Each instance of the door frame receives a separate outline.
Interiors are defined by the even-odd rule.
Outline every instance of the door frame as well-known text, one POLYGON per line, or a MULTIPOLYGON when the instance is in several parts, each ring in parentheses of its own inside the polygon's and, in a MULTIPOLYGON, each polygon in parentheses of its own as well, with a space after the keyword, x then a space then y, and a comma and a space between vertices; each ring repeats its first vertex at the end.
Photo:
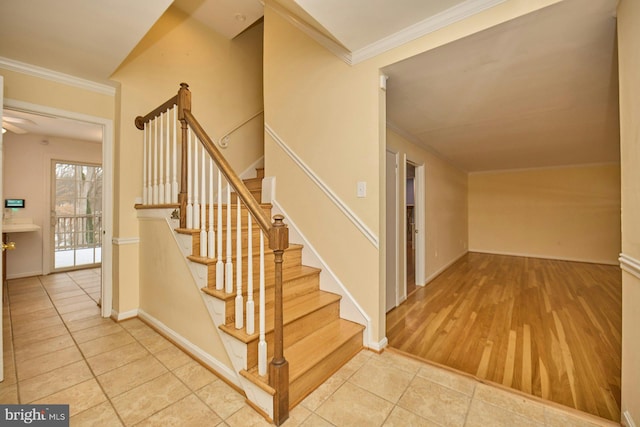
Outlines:
MULTIPOLYGON (((113 210, 113 159, 114 131, 113 120, 41 105, 10 99, 4 99, 3 104, 5 108, 37 114, 42 114, 72 120, 80 121, 95 124, 102 127, 102 156, 103 178, 103 228, 102 265, 101 272, 102 276, 101 313, 103 317, 110 317, 112 308, 113 287, 112 278, 112 262, 113 210)), ((51 271, 49 257, 43 257, 43 274, 47 274, 51 271)), ((49 218, 49 209, 45 218, 49 218)))
MULTIPOLYGON (((4 327, 3 323, 4 315, 3 311, 4 307, 4 299, 8 296, 4 295, 5 289, 4 276, 3 272, 5 267, 3 263, 3 256, 0 257, 0 283, 0 308, 0 382, 4 381, 4 350, 3 346, 4 340, 4 327)), ((3 163, 4 159, 3 144, 3 136, 0 129, 0 202, 2 203, 2 207, 4 210, 3 187, 3 163)), ((3 90, 4 86, 3 81, 3 76, 0 74, 0 123, 2 122, 3 114, 3 90)), ((0 221, 0 237, 4 237, 2 228, 2 221, 0 221)), ((0 239, 4 244, 4 238, 0 239)), ((4 254, 4 248, 2 251, 2 255, 4 254)))
MULTIPOLYGON (((426 268, 426 259, 425 255, 426 247, 426 220, 425 216, 426 208, 425 165, 426 164, 412 161, 408 156, 405 163, 409 162, 415 167, 414 192, 414 215, 417 231, 415 238, 415 278, 416 286, 425 286, 426 282, 425 274, 426 268)), ((405 219, 406 217, 406 203, 405 205, 405 219)))
POLYGON ((385 313, 396 307, 399 303, 398 298, 400 281, 398 280, 400 263, 398 231, 399 230, 398 205, 400 201, 399 192, 399 153, 393 151, 388 148, 385 151, 385 171, 388 165, 387 162, 387 155, 392 154, 395 160, 395 172, 393 176, 386 175, 385 185, 389 185, 392 180, 394 191, 394 195, 393 200, 389 200, 389 195, 385 190, 385 209, 389 209, 390 202, 395 213, 395 221, 390 225, 387 219, 386 230, 386 264, 394 266, 395 272, 395 278, 393 288, 388 284, 389 276, 388 271, 385 278, 385 313), (393 307, 389 306, 390 297, 393 302, 393 307), (393 295, 389 295, 390 289, 394 290, 393 295))

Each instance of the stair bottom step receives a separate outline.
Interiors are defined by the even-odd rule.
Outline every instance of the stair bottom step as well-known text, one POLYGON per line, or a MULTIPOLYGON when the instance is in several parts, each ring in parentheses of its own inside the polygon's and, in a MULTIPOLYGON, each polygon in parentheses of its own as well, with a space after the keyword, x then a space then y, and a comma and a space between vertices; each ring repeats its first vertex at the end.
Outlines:
MULTIPOLYGON (((289 373, 290 387, 289 392, 290 408, 294 407, 362 349, 362 336, 363 326, 343 319, 338 319, 329 323, 296 343, 285 349, 284 354, 289 364, 289 373)), ((266 377, 258 376, 257 366, 247 371, 243 371, 242 375, 262 387, 268 387, 266 377)))

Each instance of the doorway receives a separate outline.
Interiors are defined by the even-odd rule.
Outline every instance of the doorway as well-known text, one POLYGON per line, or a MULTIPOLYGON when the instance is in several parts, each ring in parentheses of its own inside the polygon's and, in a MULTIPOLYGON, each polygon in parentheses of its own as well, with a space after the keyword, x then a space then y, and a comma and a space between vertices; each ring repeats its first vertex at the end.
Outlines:
MULTIPOLYGON (((101 230, 100 242, 106 243, 101 246, 100 260, 102 267, 99 272, 101 285, 100 296, 103 317, 110 317, 112 308, 112 227, 113 217, 112 212, 113 208, 113 155, 114 137, 113 120, 104 118, 16 100, 4 99, 4 108, 58 120, 60 123, 68 125, 72 123, 98 128, 101 134, 100 138, 102 157, 102 201, 101 230)), ((51 256, 43 257, 44 264, 42 269, 44 274, 52 272, 51 256)), ((45 211, 43 213, 44 217, 49 218, 51 209, 49 202, 51 196, 46 194, 44 200, 45 211)), ((48 226, 43 228, 43 233, 46 237, 43 242, 50 242, 49 233, 53 230, 48 226)), ((51 167, 51 157, 43 163, 43 168, 47 169, 51 167)), ((52 185, 45 185, 48 194, 51 190, 52 185)), ((44 248, 49 248, 49 244, 44 243, 44 248)))

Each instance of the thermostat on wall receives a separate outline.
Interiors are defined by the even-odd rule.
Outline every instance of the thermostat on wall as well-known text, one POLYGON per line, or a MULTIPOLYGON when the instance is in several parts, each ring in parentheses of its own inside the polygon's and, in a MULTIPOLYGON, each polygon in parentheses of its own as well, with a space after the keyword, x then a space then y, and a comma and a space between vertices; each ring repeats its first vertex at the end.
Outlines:
POLYGON ((25 208, 25 199, 5 199, 5 208, 25 208))

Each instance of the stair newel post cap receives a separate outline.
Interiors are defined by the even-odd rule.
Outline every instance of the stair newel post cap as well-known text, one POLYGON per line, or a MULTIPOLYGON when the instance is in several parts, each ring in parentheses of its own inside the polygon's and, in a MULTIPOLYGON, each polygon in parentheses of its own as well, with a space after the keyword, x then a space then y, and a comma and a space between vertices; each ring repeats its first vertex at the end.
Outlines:
POLYGON ((189 85, 185 82, 180 83, 180 88, 178 92, 178 120, 184 120, 184 116, 183 111, 186 110, 191 111, 191 93, 189 90, 189 85))
POLYGON ((270 249, 283 251, 288 248, 289 244, 288 231, 287 225, 283 221, 285 216, 278 214, 273 217, 274 222, 269 234, 269 245, 270 249))

